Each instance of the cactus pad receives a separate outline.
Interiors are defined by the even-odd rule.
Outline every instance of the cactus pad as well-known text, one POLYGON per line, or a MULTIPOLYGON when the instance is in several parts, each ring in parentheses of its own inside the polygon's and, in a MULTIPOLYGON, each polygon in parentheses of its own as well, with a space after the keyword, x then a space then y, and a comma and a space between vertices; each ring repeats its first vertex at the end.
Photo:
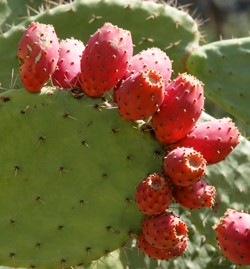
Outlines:
POLYGON ((186 63, 187 71, 201 80, 204 84, 205 95, 210 98, 225 110, 227 111, 245 123, 250 125, 249 98, 250 98, 249 85, 249 71, 250 49, 250 38, 248 37, 237 39, 218 41, 202 46, 190 54, 186 63))
POLYGON ((99 258, 124 245, 131 237, 131 233, 135 235, 139 232, 144 215, 139 211, 134 201, 135 189, 142 179, 150 173, 161 171, 162 156, 160 144, 149 136, 149 132, 142 133, 134 123, 122 120, 117 110, 102 100, 87 97, 77 101, 68 91, 59 91, 52 88, 43 88, 40 93, 30 93, 24 89, 18 90, 10 90, 0 95, 1 141, 0 221, 1 242, 0 247, 0 264, 8 267, 43 268, 57 268, 69 266, 75 266, 99 258))

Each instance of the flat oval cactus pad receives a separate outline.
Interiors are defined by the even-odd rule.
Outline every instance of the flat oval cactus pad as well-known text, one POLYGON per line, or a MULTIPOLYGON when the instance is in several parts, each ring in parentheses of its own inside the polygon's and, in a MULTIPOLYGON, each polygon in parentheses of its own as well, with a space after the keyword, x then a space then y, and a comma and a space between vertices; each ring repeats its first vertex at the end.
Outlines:
POLYGON ((138 209, 134 201, 135 189, 139 182, 150 173, 161 171, 162 157, 160 144, 150 136, 148 131, 144 133, 136 127, 136 123, 122 120, 117 109, 102 99, 94 99, 87 97, 77 100, 67 91, 61 91, 50 88, 43 88, 40 93, 31 93, 23 89, 6 91, 0 95, 0 116, 1 120, 0 135, 1 147, 0 164, 0 232, 1 236, 0 247, 0 264, 12 267, 39 268, 59 268, 79 265, 99 258, 122 246, 131 238, 131 234, 136 234, 140 229, 142 220, 144 216, 138 209))

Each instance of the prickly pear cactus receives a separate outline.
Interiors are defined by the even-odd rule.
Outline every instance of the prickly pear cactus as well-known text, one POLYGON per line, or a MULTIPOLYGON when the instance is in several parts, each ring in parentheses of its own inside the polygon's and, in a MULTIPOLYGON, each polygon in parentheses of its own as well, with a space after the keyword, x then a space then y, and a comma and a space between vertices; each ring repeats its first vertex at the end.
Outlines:
MULTIPOLYGON (((90 35, 106 22, 110 22, 132 32, 135 54, 149 47, 157 47, 165 51, 173 62, 174 76, 181 72, 187 71, 204 82, 205 95, 244 122, 248 124, 248 95, 246 85, 250 84, 248 73, 249 39, 244 39, 218 42, 199 47, 200 36, 197 24, 193 18, 180 8, 171 7, 150 1, 81 0, 66 4, 60 4, 55 7, 47 1, 43 8, 38 9, 37 14, 20 23, 17 19, 14 26, 0 36, 0 80, 2 93, 0 99, 1 134, 0 138, 2 142, 0 194, 0 226, 1 236, 0 259, 1 269, 12 267, 39 268, 63 268, 80 265, 79 268, 128 268, 132 269, 145 268, 207 269, 218 268, 234 268, 234 264, 226 259, 217 246, 216 235, 212 227, 224 214, 228 207, 238 210, 249 210, 249 184, 250 142, 242 136, 241 143, 224 161, 208 167, 205 180, 216 188, 215 207, 196 210, 189 210, 173 202, 170 209, 187 223, 189 239, 187 250, 183 255, 168 262, 154 260, 144 255, 136 246, 136 234, 139 232, 144 215, 140 213, 134 201, 135 188, 144 176, 161 169, 163 153, 159 143, 150 138, 149 132, 141 133, 137 124, 122 121, 113 105, 102 100, 88 98, 77 100, 67 91, 56 91, 51 88, 32 95, 22 89, 18 91, 8 89, 23 88, 18 73, 17 45, 25 29, 33 21, 54 25, 59 38, 64 39, 72 36, 86 43, 90 35)), ((10 6, 3 0, 0 5, 0 24, 2 25, 10 14, 10 6)), ((203 112, 200 121, 207 121, 211 117, 203 112)), ((241 266, 245 269, 250 266, 241 266)))
MULTIPOLYGON (((120 250, 117 258, 117 252, 110 253, 113 256, 104 257, 101 259, 105 264, 100 261, 98 263, 98 268, 116 268, 118 258, 122 265, 120 268, 126 268, 133 269, 142 268, 149 269, 154 268, 161 269, 204 268, 208 269, 219 268, 237 268, 232 262, 226 259, 224 255, 219 249, 216 239, 216 234, 212 227, 224 214, 229 207, 239 211, 243 210, 245 211, 250 210, 249 203, 249 192, 250 188, 249 177, 250 173, 249 169, 250 157, 250 142, 242 136, 240 139, 241 142, 229 156, 222 162, 208 166, 206 170, 207 174, 205 177, 205 181, 216 188, 215 205, 211 208, 206 208, 190 210, 183 207, 176 203, 170 204, 170 209, 184 220, 188 227, 189 240, 187 249, 185 253, 179 257, 166 261, 153 260, 142 253, 136 246, 136 240, 131 240, 120 250)), ((204 112, 198 122, 206 121, 213 118, 204 112)), ((96 262, 85 266, 87 268, 94 266, 96 262)), ((250 266, 241 266, 242 269, 249 269, 250 266)))
POLYGON ((44 5, 45 8, 46 4, 47 3, 43 0, 21 0, 17 1, 13 0, 1 0, 0 3, 0 14, 2 15, 0 19, 0 26, 3 32, 5 32, 12 27, 13 24, 18 24, 23 21, 28 17, 36 14, 40 11, 44 5))
POLYGON ((173 69, 176 73, 185 71, 185 62, 188 54, 198 46, 200 37, 197 23, 185 12, 177 9, 168 5, 164 5, 150 1, 146 1, 110 0, 106 1, 102 0, 80 0, 67 4, 59 5, 54 8, 46 10, 40 14, 31 17, 12 28, 7 32, 0 36, 0 62, 5 62, 5 65, 0 65, 0 74, 2 87, 8 89, 14 86, 10 84, 12 73, 12 69, 14 69, 14 81, 17 78, 14 88, 22 88, 21 82, 18 76, 18 67, 16 47, 24 31, 32 21, 53 25, 60 39, 64 39, 72 37, 81 40, 86 44, 91 34, 92 34, 106 22, 109 22, 122 28, 131 31, 133 37, 134 49, 134 54, 150 47, 157 47, 167 52, 170 59, 173 60, 173 69), (167 27, 162 27, 162 25, 167 25, 167 27))
POLYGON ((74 99, 69 92, 43 88, 42 93, 32 94, 24 89, 7 91, 0 96, 1 107, 0 116, 2 120, 1 151, 1 162, 3 166, 1 170, 0 213, 1 211, 0 230, 5 247, 0 249, 0 264, 13 267, 57 268, 69 264, 74 266, 98 259, 123 245, 130 239, 132 234, 138 234, 143 216, 139 211, 134 200, 135 187, 148 173, 157 172, 161 169, 162 156, 160 144, 149 136, 149 132, 144 134, 132 123, 122 120, 117 110, 108 103, 98 99, 84 98, 80 100, 74 99))
POLYGON ((6 17, 10 15, 11 11, 8 5, 7 6, 7 2, 6 0, 2 0, 0 3, 0 13, 1 15, 0 20, 0 24, 1 26, 4 22, 6 18, 6 17))

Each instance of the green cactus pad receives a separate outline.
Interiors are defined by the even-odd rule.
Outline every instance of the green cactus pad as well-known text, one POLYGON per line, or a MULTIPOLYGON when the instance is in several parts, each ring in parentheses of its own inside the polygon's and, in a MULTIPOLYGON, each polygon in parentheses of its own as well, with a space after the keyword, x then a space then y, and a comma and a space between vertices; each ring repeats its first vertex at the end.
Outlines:
POLYGON ((116 108, 111 106, 102 100, 87 97, 77 101, 69 92, 43 88, 42 93, 31 93, 23 89, 19 90, 10 90, 0 95, 0 111, 1 125, 0 139, 1 143, 0 170, 1 179, 0 184, 0 232, 1 236, 0 251, 0 264, 8 267, 43 268, 57 268, 73 266, 97 259, 124 245, 130 238, 140 230, 142 220, 144 216, 139 210, 134 200, 135 188, 140 182, 145 177, 150 173, 161 171, 163 153, 160 144, 150 136, 148 132, 141 132, 134 123, 122 120, 116 108))
POLYGON ((245 123, 250 125, 250 114, 249 105, 250 93, 249 88, 250 80, 249 73, 250 51, 250 37, 242 38, 229 40, 219 41, 202 46, 190 54, 186 63, 187 71, 201 80, 205 85, 205 95, 210 98, 221 107, 245 123))
POLYGON ((168 5, 159 4, 152 1, 143 1, 137 0, 133 1, 123 0, 81 0, 68 4, 60 5, 51 9, 47 12, 32 17, 17 25, 5 33, 0 38, 0 80, 2 87, 9 89, 12 75, 12 70, 14 67, 14 80, 18 77, 14 87, 21 88, 22 86, 19 76, 17 53, 17 46, 25 29, 33 21, 37 21, 41 23, 53 25, 59 38, 64 39, 72 37, 81 40, 86 44, 90 35, 94 33, 99 28, 103 26, 105 22, 109 22, 121 28, 131 31, 134 45, 134 54, 150 47, 157 47, 165 51, 173 62, 173 69, 176 75, 180 72, 185 72, 185 62, 188 54, 198 46, 200 36, 197 23, 185 12, 177 9, 168 5))
POLYGON ((0 5, 0 27, 3 28, 1 27, 4 22, 5 22, 7 17, 11 14, 11 10, 7 3, 7 0, 1 0, 0 5))
POLYGON ((42 6, 46 6, 46 2, 43 0, 21 0, 15 1, 17 0, 1 0, 0 3, 0 14, 2 15, 0 18, 0 26, 3 32, 5 32, 14 24, 18 24, 24 20, 30 15, 35 15, 42 6))

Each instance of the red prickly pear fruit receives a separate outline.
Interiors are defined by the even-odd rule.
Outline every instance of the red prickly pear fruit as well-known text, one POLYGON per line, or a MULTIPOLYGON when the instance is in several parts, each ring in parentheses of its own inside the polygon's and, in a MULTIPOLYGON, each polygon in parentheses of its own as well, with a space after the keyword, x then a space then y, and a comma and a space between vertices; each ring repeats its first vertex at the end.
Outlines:
POLYGON ((56 68, 52 76, 52 82, 54 86, 58 86, 64 88, 80 88, 81 90, 80 75, 81 71, 80 64, 82 53, 85 47, 81 41, 71 38, 72 39, 61 40, 59 44, 60 45, 59 50, 59 57, 56 68))
POLYGON ((164 249, 176 246, 180 242, 184 241, 188 238, 187 231, 187 227, 184 221, 172 213, 168 212, 164 212, 156 216, 146 216, 142 222, 142 232, 149 244, 157 248, 164 249))
POLYGON ((177 203, 181 205, 186 208, 193 209, 199 209, 203 207, 209 207, 213 206, 214 202, 215 192, 215 187, 207 184, 202 178, 199 182, 193 184, 193 185, 185 187, 181 186, 173 185, 172 188, 173 196, 177 203))
POLYGON ((130 31, 124 30, 115 26, 110 23, 105 23, 103 27, 96 31, 89 39, 82 54, 81 65, 81 74, 82 88, 85 93, 91 97, 100 97, 104 93, 110 91, 122 78, 126 72, 130 60, 133 54, 133 45, 130 31))
POLYGON ((164 82, 161 75, 157 72, 152 70, 148 70, 135 73, 128 78, 122 83, 117 96, 117 101, 118 109, 120 114, 124 119, 132 121, 141 120, 146 118, 155 113, 158 108, 161 104, 164 98, 164 82))
POLYGON ((147 241, 142 233, 140 233, 137 238, 137 244, 139 248, 145 254, 150 257, 154 259, 163 260, 168 260, 179 256, 185 252, 187 245, 187 237, 186 239, 185 237, 183 241, 179 242, 173 247, 168 248, 164 249, 160 249, 153 246, 147 241))
POLYGON ((174 144, 169 146, 169 149, 172 150, 178 147, 187 147, 192 148, 200 152, 207 161, 207 165, 211 165, 219 162, 225 159, 227 155, 231 153, 234 148, 240 143, 240 134, 237 128, 230 118, 226 117, 221 119, 213 119, 209 121, 198 124, 186 137, 174 144))
POLYGON ((21 78, 24 88, 31 92, 37 92, 41 90, 44 85, 48 82, 55 69, 58 60, 59 54, 59 44, 58 39, 53 26, 51 25, 47 25, 36 22, 32 22, 29 26, 25 31, 18 45, 19 70, 21 78))
POLYGON ((136 190, 135 199, 140 211, 147 215, 157 215, 165 211, 168 207, 172 199, 172 198, 171 190, 169 184, 165 178, 157 174, 151 174, 139 184, 136 190))
POLYGON ((249 213, 238 212, 238 211, 232 209, 228 209, 224 215, 220 220, 220 222, 216 223, 213 227, 217 236, 218 243, 221 250, 226 257, 231 261, 239 265, 250 265, 250 215, 249 213))
POLYGON ((164 159, 163 164, 163 168, 165 176, 168 177, 173 184, 181 186, 189 186, 197 182, 204 176, 206 168, 206 161, 200 153, 195 150, 191 148, 185 148, 183 147, 175 149, 168 153, 168 154, 164 159))
POLYGON ((165 95, 164 100, 159 109, 152 117, 152 125, 155 131, 156 137, 159 142, 166 145, 174 143, 183 138, 192 130, 200 116, 203 109, 204 103, 204 95, 203 84, 197 78, 185 73, 180 75, 165 87, 166 94, 165 95))
MULTIPOLYGON (((132 57, 129 64, 128 69, 124 76, 121 80, 125 80, 131 75, 140 71, 145 71, 149 69, 154 70, 161 74, 162 77, 165 81, 166 85, 169 81, 171 77, 172 73, 172 62, 167 55, 167 54, 158 48, 152 47, 154 48, 149 48, 140 52, 132 57)), ((113 99, 116 103, 117 101, 117 93, 121 85, 121 81, 114 87, 113 94, 113 99)))

